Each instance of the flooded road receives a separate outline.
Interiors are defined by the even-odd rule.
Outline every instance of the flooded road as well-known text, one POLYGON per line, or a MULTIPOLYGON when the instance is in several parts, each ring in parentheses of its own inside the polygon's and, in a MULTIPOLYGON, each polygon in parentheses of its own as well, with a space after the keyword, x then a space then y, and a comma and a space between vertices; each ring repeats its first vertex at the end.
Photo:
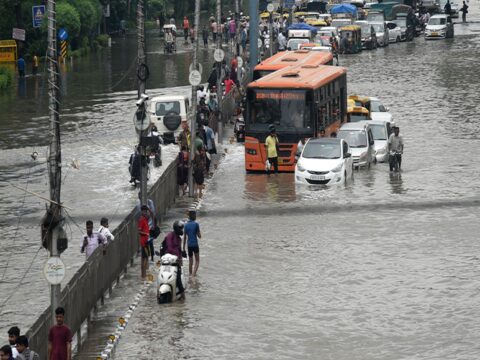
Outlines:
MULTIPOLYGON (((348 92, 376 96, 390 108, 406 142, 402 175, 390 176, 386 164, 375 165, 371 171, 356 172, 353 184, 328 189, 295 185, 292 173, 272 176, 244 174, 243 146, 227 145, 228 153, 208 187, 199 215, 202 232, 199 278, 191 281, 185 302, 159 307, 152 286, 132 317, 117 349, 115 358, 162 359, 423 359, 476 359, 479 352, 479 266, 478 219, 480 215, 479 181, 480 165, 475 159, 480 151, 477 90, 480 86, 480 76, 474 67, 480 52, 480 23, 457 25, 455 39, 427 42, 421 39, 340 59, 348 69, 348 92)), ((97 219, 106 214, 114 226, 132 205, 136 195, 128 190, 126 161, 135 141, 130 115, 133 111, 134 85, 124 84, 118 89, 100 88, 94 96, 82 95, 72 84, 66 106, 65 163, 79 156, 81 171, 67 170, 63 198, 75 208, 72 213, 82 227, 87 215, 97 219)), ((43 164, 33 166, 28 158, 34 146, 46 145, 41 135, 48 123, 41 112, 38 119, 22 118, 22 111, 9 122, 22 125, 20 145, 15 145, 13 125, 2 122, 2 144, 1 223, 3 235, 0 275, 3 299, 11 300, 1 308, 2 324, 28 324, 43 307, 49 293, 40 271, 47 255, 41 250, 28 274, 24 272, 38 249, 38 222, 45 203, 8 186, 7 180, 45 195, 48 181, 43 164), (19 287, 19 277, 26 275, 19 287)), ((63 257, 71 274, 84 259, 78 253, 79 229, 72 223, 71 246, 63 257)), ((158 87, 184 84, 165 71, 165 78, 158 77, 158 87)), ((96 358, 100 351, 96 344, 88 344, 79 358, 96 358)), ((124 75, 121 70, 113 70, 112 85, 124 75)), ((478 4, 470 4, 470 17, 478 16, 478 4)), ((181 62, 174 58, 169 66, 181 72, 181 62)), ((113 303, 122 303, 122 291, 113 303)))
POLYGON ((140 359, 160 358, 173 359, 476 359, 479 352, 479 264, 478 219, 480 215, 479 176, 480 168, 475 155, 480 151, 477 95, 475 89, 480 86, 480 77, 472 68, 472 60, 480 54, 479 24, 456 25, 456 38, 452 41, 427 42, 423 39, 340 59, 348 69, 349 92, 377 96, 391 108, 406 143, 402 175, 389 176, 387 164, 379 164, 370 171, 357 171, 353 184, 331 188, 295 186, 292 173, 273 176, 244 174, 243 147, 233 144, 208 189, 199 214, 202 233, 199 277, 190 282, 186 301, 169 306, 157 306, 153 286, 134 313, 116 351, 116 359, 128 359, 133 354, 140 359))

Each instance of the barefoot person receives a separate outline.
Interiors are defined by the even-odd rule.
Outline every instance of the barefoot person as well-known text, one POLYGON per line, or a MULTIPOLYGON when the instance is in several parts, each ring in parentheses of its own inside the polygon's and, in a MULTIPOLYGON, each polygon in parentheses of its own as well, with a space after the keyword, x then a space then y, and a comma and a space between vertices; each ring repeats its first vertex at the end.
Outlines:
POLYGON ((189 221, 185 225, 184 230, 183 249, 185 249, 186 242, 188 246, 189 268, 189 275, 195 277, 197 273, 199 265, 199 250, 198 239, 201 238, 200 226, 196 221, 196 211, 192 210, 189 213, 189 221), (193 272, 191 271, 193 267, 193 272), (194 261, 195 265, 193 266, 194 261))

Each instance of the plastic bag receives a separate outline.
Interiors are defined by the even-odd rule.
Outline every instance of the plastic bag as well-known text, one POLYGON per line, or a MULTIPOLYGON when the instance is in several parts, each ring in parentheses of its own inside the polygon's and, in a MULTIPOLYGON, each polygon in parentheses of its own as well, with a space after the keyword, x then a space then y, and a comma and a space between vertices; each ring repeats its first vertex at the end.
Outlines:
POLYGON ((265 163, 265 169, 266 171, 270 171, 271 167, 271 165, 268 159, 267 159, 265 163))

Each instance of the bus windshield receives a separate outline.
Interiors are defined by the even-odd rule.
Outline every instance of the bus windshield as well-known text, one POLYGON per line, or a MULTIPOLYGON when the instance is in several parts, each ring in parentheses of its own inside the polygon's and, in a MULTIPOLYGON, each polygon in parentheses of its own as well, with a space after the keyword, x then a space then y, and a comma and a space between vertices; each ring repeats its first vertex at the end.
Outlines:
POLYGON ((283 132, 296 131, 306 129, 310 129, 312 125, 310 109, 306 101, 306 90, 268 89, 251 89, 249 105, 249 114, 248 118, 249 124, 248 128, 253 131, 268 131, 269 125, 275 125, 277 132, 283 132))

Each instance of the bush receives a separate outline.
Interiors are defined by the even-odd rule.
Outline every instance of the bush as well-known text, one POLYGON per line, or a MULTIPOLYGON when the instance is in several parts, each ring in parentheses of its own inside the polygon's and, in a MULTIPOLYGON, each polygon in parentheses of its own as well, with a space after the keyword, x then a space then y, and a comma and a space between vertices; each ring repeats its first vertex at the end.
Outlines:
POLYGON ((0 89, 5 89, 11 86, 13 82, 14 77, 14 73, 11 69, 4 67, 0 67, 0 89))
POLYGON ((107 34, 101 34, 96 37, 96 41, 97 41, 100 47, 108 47, 108 43, 109 35, 107 34))

